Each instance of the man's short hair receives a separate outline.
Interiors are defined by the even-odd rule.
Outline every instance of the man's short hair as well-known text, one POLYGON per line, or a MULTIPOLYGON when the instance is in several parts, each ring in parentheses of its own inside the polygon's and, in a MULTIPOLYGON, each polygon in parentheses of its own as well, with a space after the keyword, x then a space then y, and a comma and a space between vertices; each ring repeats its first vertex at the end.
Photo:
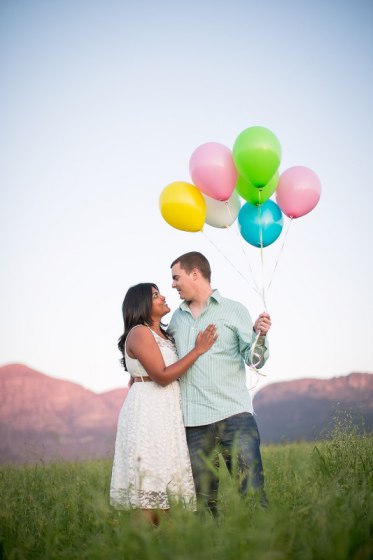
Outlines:
POLYGON ((179 257, 172 262, 171 269, 174 265, 179 263, 181 268, 185 270, 188 274, 191 273, 194 268, 197 268, 201 273, 204 278, 211 282, 211 268, 209 262, 206 257, 202 254, 196 251, 192 251, 184 254, 179 257))

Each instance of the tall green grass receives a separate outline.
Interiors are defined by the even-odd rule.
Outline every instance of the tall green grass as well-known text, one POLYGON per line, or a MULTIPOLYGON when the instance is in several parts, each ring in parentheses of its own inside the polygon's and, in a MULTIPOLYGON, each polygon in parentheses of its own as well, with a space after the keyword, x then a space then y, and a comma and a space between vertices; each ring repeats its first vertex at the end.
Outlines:
POLYGON ((269 509, 261 509, 254 496, 240 497, 225 469, 221 467, 220 515, 216 520, 206 513, 196 514, 188 513, 176 506, 161 521, 158 528, 151 526, 135 513, 115 511, 109 505, 108 497, 111 471, 111 461, 99 461, 2 468, 0 474, 1 505, 0 510, 0 558, 9 560, 34 559, 77 559, 81 560, 122 559, 182 560, 201 559, 225 560, 230 559, 271 560, 294 559, 367 560, 373 557, 373 436, 360 436, 340 425, 330 440, 318 443, 300 443, 262 447, 266 489, 270 504, 269 509))

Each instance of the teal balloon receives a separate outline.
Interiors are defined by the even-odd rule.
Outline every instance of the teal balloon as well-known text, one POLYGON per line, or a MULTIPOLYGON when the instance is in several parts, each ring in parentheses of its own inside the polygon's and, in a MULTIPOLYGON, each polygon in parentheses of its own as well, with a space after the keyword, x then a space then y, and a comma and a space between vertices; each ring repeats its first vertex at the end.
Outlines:
POLYGON ((233 159, 239 173, 255 187, 262 188, 266 186, 278 169, 281 161, 281 146, 276 136, 267 128, 258 126, 254 126, 246 129, 239 134, 234 144, 233 151, 233 159))
POLYGON ((248 243, 256 247, 261 247, 261 236, 263 248, 275 242, 281 233, 283 226, 283 216, 281 210, 277 204, 273 200, 268 200, 258 207, 246 202, 241 208, 238 215, 238 223, 241 235, 248 243))

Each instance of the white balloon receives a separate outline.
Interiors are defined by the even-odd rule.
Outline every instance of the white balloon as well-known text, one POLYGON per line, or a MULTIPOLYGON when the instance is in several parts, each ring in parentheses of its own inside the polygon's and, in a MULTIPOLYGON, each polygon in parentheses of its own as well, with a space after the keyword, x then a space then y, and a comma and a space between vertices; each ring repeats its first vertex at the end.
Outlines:
POLYGON ((202 193, 206 203, 206 214, 205 223, 211 226, 219 228, 226 228, 233 224, 237 217, 241 206, 240 198, 236 192, 234 192, 226 202, 213 199, 202 193))

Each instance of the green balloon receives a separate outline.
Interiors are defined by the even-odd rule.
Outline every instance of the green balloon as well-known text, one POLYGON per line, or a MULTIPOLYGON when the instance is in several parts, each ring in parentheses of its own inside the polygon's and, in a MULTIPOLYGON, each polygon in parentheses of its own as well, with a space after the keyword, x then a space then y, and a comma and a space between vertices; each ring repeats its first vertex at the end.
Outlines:
POLYGON ((248 181, 243 177, 239 174, 235 188, 238 194, 248 202, 255 205, 261 204, 271 197, 276 190, 279 179, 279 174, 280 173, 276 172, 269 182, 264 187, 260 188, 254 186, 248 181))
POLYGON ((277 138, 269 129, 259 126, 255 126, 246 129, 239 134, 234 144, 233 151, 233 155, 234 161, 239 172, 244 178, 251 182, 254 187, 264 187, 271 179, 278 169, 281 159, 281 146, 277 138))

